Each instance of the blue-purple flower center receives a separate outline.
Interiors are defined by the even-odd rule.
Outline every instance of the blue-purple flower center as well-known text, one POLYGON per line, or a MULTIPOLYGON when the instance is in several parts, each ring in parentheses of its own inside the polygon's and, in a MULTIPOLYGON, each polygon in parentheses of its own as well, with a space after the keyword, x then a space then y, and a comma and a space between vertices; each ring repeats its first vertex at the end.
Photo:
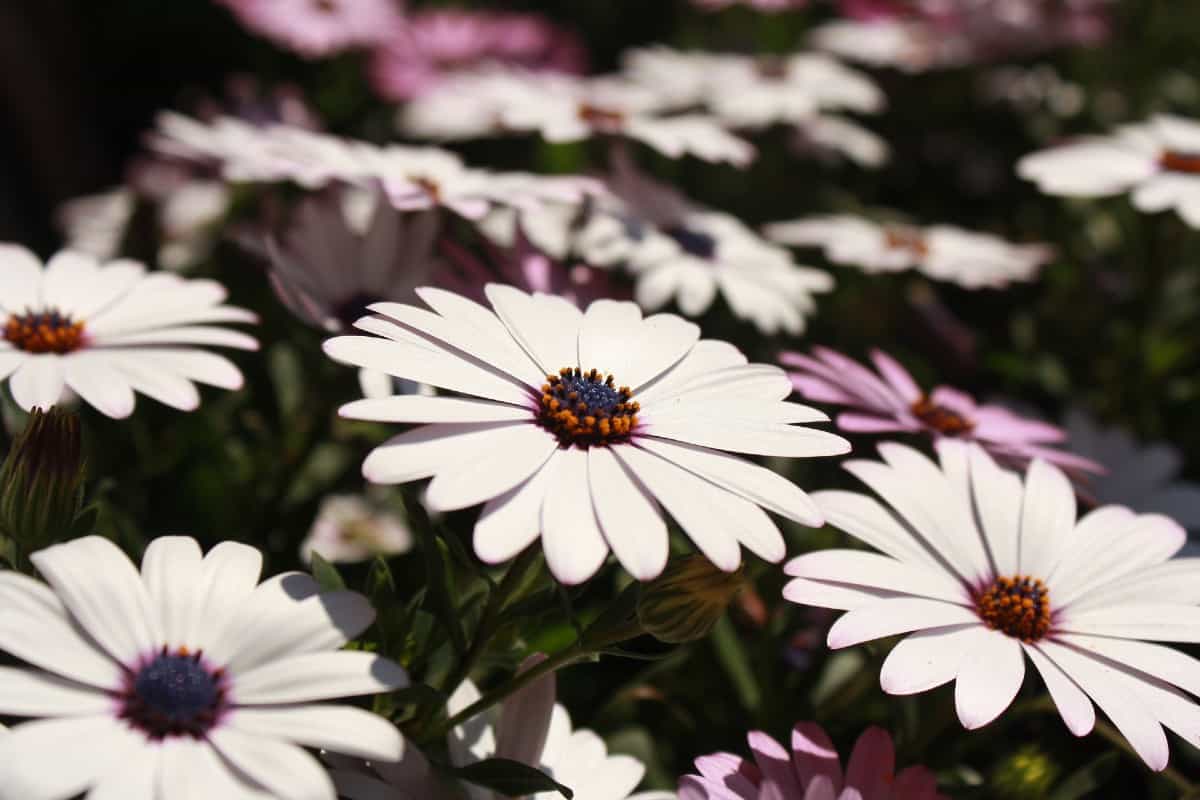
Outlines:
POLYGON ((618 387, 610 374, 606 376, 594 369, 585 372, 578 368, 564 368, 556 375, 550 375, 543 386, 539 407, 538 420, 543 427, 555 435, 564 446, 576 445, 584 448, 627 439, 637 424, 638 403, 632 401, 632 391, 627 387, 618 387))
POLYGON ((691 229, 684 226, 675 226, 664 230, 683 250, 689 254, 703 259, 710 260, 716 255, 717 243, 715 238, 709 234, 691 229))
POLYGON ((226 693, 223 671, 210 669, 203 661, 200 653, 190 653, 184 650, 172 652, 165 649, 129 676, 121 715, 154 739, 185 735, 200 739, 213 727, 225 705, 226 693))
POLYGON ((3 329, 3 338, 11 343, 15 348, 32 353, 51 353, 64 354, 74 351, 84 344, 84 323, 74 321, 70 315, 61 313, 56 308, 37 312, 29 311, 23 314, 15 314, 9 317, 3 329))

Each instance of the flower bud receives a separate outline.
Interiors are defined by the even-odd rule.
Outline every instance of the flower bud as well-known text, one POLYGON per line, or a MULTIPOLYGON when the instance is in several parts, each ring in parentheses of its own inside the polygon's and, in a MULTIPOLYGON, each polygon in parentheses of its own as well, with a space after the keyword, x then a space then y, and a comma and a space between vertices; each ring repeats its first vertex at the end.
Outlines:
POLYGON ((708 634, 744 585, 744 577, 740 569, 731 573, 721 571, 703 556, 690 556, 671 562, 659 577, 644 585, 637 606, 638 621, 646 632, 667 643, 681 643, 699 639, 708 634))
POLYGON ((993 775, 992 783, 997 797, 1013 800, 1047 797, 1059 774, 1059 768, 1049 756, 1034 745, 1026 745, 1000 762, 993 775))
POLYGON ((82 510, 82 492, 85 470, 82 456, 80 423, 77 414, 55 407, 46 412, 34 408, 23 431, 14 441, 0 469, 0 531, 11 540, 16 553, 28 553, 65 539, 88 532, 74 530, 82 510))

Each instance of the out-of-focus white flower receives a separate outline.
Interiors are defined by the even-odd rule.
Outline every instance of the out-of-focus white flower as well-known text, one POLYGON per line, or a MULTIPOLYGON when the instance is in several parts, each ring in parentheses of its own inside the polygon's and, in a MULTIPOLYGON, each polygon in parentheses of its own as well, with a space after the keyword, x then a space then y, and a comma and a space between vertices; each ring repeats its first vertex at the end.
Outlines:
POLYGON ((311 529, 301 546, 301 557, 307 562, 314 551, 330 562, 357 562, 366 560, 378 555, 392 555, 406 552, 412 547, 413 537, 408 525, 396 514, 381 508, 359 495, 334 495, 324 499, 311 529))
POLYGON ((795 124, 794 148, 801 152, 815 151, 818 157, 826 158, 842 156, 864 167, 877 168, 887 163, 890 158, 890 147, 883 138, 848 118, 831 114, 818 114, 795 124))
POLYGON ((197 797, 250 799, 335 800, 336 791, 328 772, 303 748, 312 747, 375 761, 396 761, 406 749, 405 742, 391 721, 363 709, 323 701, 404 688, 410 682, 402 667, 373 653, 339 649, 370 626, 376 614, 364 597, 349 591, 321 592, 311 576, 288 572, 259 584, 262 555, 251 547, 226 541, 203 555, 194 538, 158 537, 147 548, 139 570, 114 544, 95 535, 34 552, 32 560, 48 585, 12 571, 0 572, 0 597, 6 621, 0 628, 0 648, 29 665, 0 667, 0 713, 33 718, 0 737, 0 797, 63 800, 84 794, 128 800, 170 800, 183 791, 197 797))
POLYGON ((822 247, 831 262, 860 268, 869 273, 896 272, 915 269, 933 279, 953 282, 968 289, 1001 288, 1012 282, 1032 281, 1053 255, 1046 245, 1016 245, 994 236, 943 225, 924 227, 881 224, 859 217, 840 215, 815 217, 766 225, 764 229, 768 238, 786 245, 822 247))
POLYGON ((87 254, 99 259, 106 260, 115 256, 135 211, 136 203, 135 192, 124 186, 119 186, 98 194, 77 197, 61 205, 56 214, 56 223, 65 236, 67 249, 87 254))
POLYGON ((965 42, 956 37, 938 36, 925 25, 899 20, 880 20, 863 21, 842 19, 822 24, 815 29, 810 39, 811 45, 845 59, 877 67, 888 66, 911 72, 921 72, 936 66, 952 66, 968 63, 969 51, 965 42))
POLYGON ((1174 209, 1192 228, 1200 228, 1200 121, 1175 116, 1159 115, 1144 123, 1121 126, 1111 136, 1093 137, 1027 155, 1018 162, 1017 171, 1020 176, 1037 184, 1039 189, 1048 194, 1079 197, 1102 197, 1130 192, 1134 206, 1145 213, 1174 209))
POLYGON ((196 345, 258 349, 253 337, 212 323, 255 322, 258 318, 250 311, 225 305, 226 289, 211 280, 184 280, 171 273, 147 273, 140 263, 124 260, 103 264, 85 254, 62 250, 45 265, 24 247, 0 244, 0 313, 4 326, 0 343, 0 376, 8 377, 13 398, 24 410, 54 406, 71 390, 109 417, 124 418, 133 413, 136 391, 182 411, 197 409, 201 399, 193 381, 230 389, 241 388, 243 376, 231 362, 196 345))
POLYGON ((307 58, 322 58, 348 49, 382 44, 400 32, 402 18, 396 0, 216 0, 230 9, 244 26, 307 58))

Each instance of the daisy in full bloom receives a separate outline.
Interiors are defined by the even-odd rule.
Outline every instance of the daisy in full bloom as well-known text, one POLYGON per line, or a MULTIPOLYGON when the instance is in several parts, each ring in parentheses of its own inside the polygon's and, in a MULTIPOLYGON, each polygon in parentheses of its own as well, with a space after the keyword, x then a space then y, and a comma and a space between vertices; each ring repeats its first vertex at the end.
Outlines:
POLYGON ((378 555, 393 555, 406 552, 411 549, 413 541, 412 533, 403 519, 359 495, 335 495, 324 498, 318 511, 318 515, 300 549, 301 557, 306 561, 311 560, 311 553, 315 552, 331 563, 349 563, 365 561, 378 555))
POLYGON ((891 736, 879 727, 868 728, 857 739, 844 773, 837 751, 825 731, 814 722, 800 722, 792 729, 790 750, 764 732, 754 731, 747 736, 753 762, 730 753, 716 753, 695 759, 698 775, 687 775, 680 780, 678 800, 948 800, 938 793, 935 775, 925 767, 915 765, 895 773, 895 752, 891 736))
POLYGON ((319 701, 394 690, 409 685, 403 668, 373 653, 338 649, 369 626, 375 614, 363 596, 347 591, 321 593, 311 576, 289 572, 258 584, 263 559, 257 549, 224 542, 203 555, 195 539, 165 536, 150 542, 139 569, 109 540, 89 536, 37 552, 31 559, 50 586, 12 571, 0 573, 0 602, 5 608, 0 647, 29 666, 0 666, 0 714, 38 718, 16 726, 0 742, 0 796, 13 800, 65 800, 79 795, 144 800, 191 798, 334 800, 336 791, 326 770, 302 748, 311 747, 374 760, 396 761, 405 743, 391 722, 363 709, 319 701))
POLYGON ((890 509, 865 494, 830 490, 814 495, 830 523, 881 551, 828 550, 797 557, 784 568, 794 579, 785 586, 784 597, 798 603, 846 611, 828 632, 828 646, 837 649, 898 634, 908 635, 886 657, 879 680, 885 692, 900 695, 919 693, 953 681, 957 714, 964 727, 976 730, 997 718, 1014 700, 1025 678, 1026 658, 1032 661, 1069 730, 1079 737, 1092 731, 1097 704, 1151 769, 1162 770, 1169 760, 1164 726, 1200 747, 1200 707, 1185 693, 1199 693, 1197 659, 1151 641, 1200 643, 1200 559, 1170 559, 1185 544, 1185 531, 1164 516, 1136 514, 1121 506, 1102 506, 1076 520, 1076 499, 1070 480, 1057 468, 1038 458, 1022 477, 1001 468, 977 445, 946 440, 938 444, 939 464, 907 446, 881 443, 883 462, 851 460, 844 466, 883 499, 890 509))
POLYGON ((398 0, 216 0, 231 11, 245 27, 307 58, 322 58, 345 50, 381 44, 391 39, 401 27, 402 19, 398 0))
POLYGON ((447 77, 486 64, 507 64, 532 70, 577 74, 583 72, 586 60, 583 46, 577 37, 535 14, 511 13, 440 8, 414 11, 406 17, 398 32, 384 45, 376 49, 370 71, 372 82, 377 91, 388 99, 403 100, 422 95, 438 85, 447 77))
POLYGON ((1012 282, 1032 281, 1052 256, 1052 249, 1042 244, 1015 245, 997 237, 946 225, 923 227, 878 223, 861 217, 838 215, 813 217, 769 224, 764 229, 766 236, 779 243, 794 246, 822 247, 828 259, 834 263, 859 267, 867 273, 896 272, 915 269, 933 279, 953 282, 967 289, 1001 288, 1012 282))
POLYGON ((1156 212, 1173 209, 1193 228, 1200 228, 1200 121, 1168 115, 1159 115, 1146 122, 1122 126, 1111 136, 1091 137, 1027 155, 1018 162, 1017 171, 1020 176, 1037 184, 1039 189, 1047 194, 1078 197, 1104 197, 1130 192, 1133 205, 1142 212, 1156 212))
POLYGON ((635 579, 648 580, 661 573, 668 557, 668 535, 660 503, 716 567, 733 572, 741 561, 739 542, 769 562, 782 559, 786 543, 764 508, 808 525, 820 519, 804 492, 776 473, 724 451, 795 458, 845 454, 849 443, 831 433, 794 424, 826 420, 822 413, 784 400, 792 387, 781 369, 748 361, 736 348, 716 340, 702 340, 697 326, 669 313, 646 317, 634 303, 600 300, 581 311, 565 299, 492 284, 485 288, 492 310, 436 288, 417 291, 430 310, 397 303, 379 303, 356 326, 372 336, 345 336, 326 341, 325 352, 337 361, 375 369, 454 392, 454 396, 370 398, 342 407, 342 417, 398 423, 428 423, 394 437, 367 456, 362 473, 374 483, 400 483, 432 477, 423 501, 433 511, 449 511, 486 503, 474 530, 474 552, 488 564, 508 560, 540 538, 550 570, 562 583, 578 584, 596 573, 611 550, 635 579))
POLYGON ((136 391, 179 410, 194 410, 200 403, 194 381, 233 390, 242 387, 242 374, 228 359, 195 346, 204 345, 257 350, 254 338, 212 323, 256 322, 253 312, 223 304, 227 291, 212 280, 184 280, 171 273, 147 273, 141 264, 123 259, 102 265, 90 256, 70 251, 59 252, 45 265, 32 253, 18 245, 0 245, 0 310, 4 325, 0 345, 0 376, 8 377, 13 399, 27 411, 35 407, 48 408, 63 400, 68 389, 108 416, 121 419, 133 413, 136 391))
MULTIPOLYGON (((556 703, 556 680, 553 672, 537 680, 450 732, 447 743, 452 763, 461 767, 491 758, 505 758, 533 766, 574 791, 576 800, 675 800, 675 794, 666 792, 633 793, 646 771, 643 764, 629 755, 609 755, 604 741, 590 729, 573 730, 568 710, 556 703)), ((350 800, 456 800, 464 795, 471 800, 502 800, 496 792, 465 783, 458 786, 436 775, 418 749, 408 748, 399 764, 366 765, 341 759, 333 776, 341 795, 350 800)), ((447 714, 455 715, 482 697, 469 679, 459 686, 447 701, 447 714)), ((562 797, 555 790, 528 796, 527 800, 551 800, 562 797)), ((525 660, 525 669, 545 658, 539 654, 525 660)))
POLYGON ((1065 433, 1059 428, 1037 420, 1024 418, 1001 406, 979 404, 963 391, 940 385, 927 394, 900 363, 880 350, 873 350, 870 356, 877 373, 841 354, 818 346, 810 355, 794 352, 781 353, 781 362, 797 371, 790 374, 795 389, 808 400, 846 406, 851 409, 838 415, 837 424, 842 430, 858 433, 926 433, 936 439, 956 438, 976 441, 1000 460, 1020 465, 1037 457, 1071 470, 1103 472, 1103 467, 1087 458, 1051 447, 1066 440, 1065 433))

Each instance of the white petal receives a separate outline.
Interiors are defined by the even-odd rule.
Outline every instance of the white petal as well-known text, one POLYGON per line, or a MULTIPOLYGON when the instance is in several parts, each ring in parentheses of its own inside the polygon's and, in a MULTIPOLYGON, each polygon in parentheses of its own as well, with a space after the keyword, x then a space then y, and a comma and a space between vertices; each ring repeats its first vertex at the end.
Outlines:
POLYGON ((627 385, 635 390, 672 367, 683 358, 699 339, 699 327, 673 315, 665 314, 649 317, 644 320, 636 304, 599 299, 588 307, 579 336, 579 365, 585 369, 594 368, 613 375, 618 385, 627 385))
POLYGON ((237 390, 243 386, 243 376, 237 367, 226 356, 195 349, 171 348, 157 348, 138 348, 135 353, 138 361, 163 371, 172 373, 196 382, 229 390, 237 390))
POLYGON ((97 347, 125 347, 137 345, 206 345, 226 347, 252 351, 258 349, 258 343, 253 337, 235 330, 212 326, 194 325, 129 332, 114 335, 96 336, 94 342, 97 347))
POLYGON ((339 416, 346 418, 395 423, 445 423, 519 421, 533 419, 533 414, 529 407, 520 406, 462 397, 407 395, 396 395, 356 401, 341 406, 338 411, 339 416))
POLYGON ((26 662, 74 680, 108 691, 115 691, 123 685, 123 674, 120 666, 79 629, 71 618, 61 600, 43 583, 11 571, 0 573, 0 648, 26 662))
POLYGON ((969 451, 970 471, 974 501, 979 514, 981 526, 986 537, 989 551, 994 561, 998 575, 1009 576, 1018 574, 1018 550, 1023 491, 1022 485, 1018 476, 997 466, 981 447, 972 444, 969 451))
POLYGON ((211 549, 203 559, 201 572, 192 589, 194 613, 183 639, 202 649, 217 641, 223 630, 243 609, 258 583, 262 566, 262 554, 255 548, 235 542, 222 542, 211 549))
POLYGON ((886 693, 894 695, 905 695, 923 692, 948 683, 957 677, 960 665, 969 645, 974 641, 974 632, 980 625, 963 625, 917 631, 908 635, 892 649, 885 659, 880 672, 880 686, 886 693))
POLYGON ((144 738, 110 714, 97 716, 58 718, 28 722, 13 728, 8 735, 0 737, 0 783, 5 797, 22 800, 62 800, 81 793, 106 772, 113 763, 120 762, 146 745, 144 738))
POLYGON ((841 610, 850 610, 875 604, 882 600, 902 598, 908 595, 867 587, 852 586, 840 583, 820 581, 804 578, 795 578, 785 584, 782 594, 785 599, 798 604, 841 610))
MULTIPOLYGON (((119 372, 124 381, 135 391, 146 395, 170 407, 190 412, 199 406, 200 398, 197 389, 189 380, 173 371, 158 368, 138 357, 137 351, 126 353, 115 350, 105 352, 105 361, 119 372)), ((68 371, 68 383, 72 379, 68 371)))
POLYGON ((922 598, 903 597, 884 601, 849 611, 841 616, 830 629, 827 638, 829 648, 838 649, 889 636, 923 629, 977 623, 979 619, 974 612, 958 605, 922 598))
POLYGON ((232 618, 222 634, 206 651, 208 656, 237 674, 268 664, 273 660, 303 653, 336 649, 365 630, 375 618, 375 613, 366 597, 351 591, 319 592, 311 577, 298 573, 286 573, 264 582, 246 599, 242 609, 232 618))
POLYGON ((545 378, 536 365, 514 340, 502 321, 489 309, 457 294, 439 289, 427 287, 416 289, 418 296, 441 315, 460 324, 472 327, 481 338, 499 343, 512 354, 512 361, 505 361, 505 367, 516 377, 527 376, 539 381, 545 378))
POLYGON ((515 405, 522 405, 531 402, 530 389, 465 354, 432 344, 418 344, 375 337, 348 335, 327 340, 323 346, 324 352, 336 361, 376 370, 395 376, 453 391, 515 405))
POLYGON ((158 749, 152 747, 136 748, 121 761, 109 765, 108 769, 101 775, 84 800, 157 800, 157 787, 159 783, 160 761, 158 749))
POLYGON ((363 462, 362 473, 372 483, 402 483, 432 476, 445 466, 464 462, 469 459, 495 435, 505 435, 508 430, 515 427, 525 427, 529 423, 436 423, 411 430, 394 437, 372 451, 363 462))
POLYGON ((814 501, 797 486, 774 471, 737 457, 721 452, 689 445, 646 437, 638 440, 639 446, 676 464, 699 476, 768 510, 808 526, 818 527, 824 524, 824 517, 814 501))
POLYGON ((649 580, 660 575, 668 559, 669 539, 666 524, 648 490, 618 461, 609 448, 593 447, 588 450, 588 475, 593 506, 608 544, 622 565, 637 580, 649 580))
POLYGON ((237 730, 248 735, 285 741, 300 745, 370 760, 397 761, 403 753, 405 742, 396 726, 383 717, 366 710, 346 705, 287 705, 283 706, 236 708, 227 722, 237 730))
POLYGON ((198 543, 190 537, 164 536, 151 541, 143 555, 141 573, 152 603, 158 614, 164 643, 173 648, 195 644, 187 638, 191 631, 196 610, 194 593, 202 572, 202 555, 198 543))
POLYGON ((142 279, 146 271, 143 265, 135 261, 122 259, 104 264, 98 271, 95 281, 91 283, 88 292, 77 294, 73 299, 70 311, 75 319, 88 319, 100 313, 129 291, 142 279))
POLYGON ((169 797, 173 800, 210 800, 217 797, 230 800, 276 800, 275 796, 264 791, 243 773, 224 760, 208 742, 184 738, 167 739, 161 744, 158 793, 153 800, 169 797))
POLYGON ((31 560, 55 591, 73 617, 113 658, 125 665, 135 664, 139 658, 158 649, 162 642, 157 618, 139 574, 127 557, 112 542, 97 536, 88 536, 65 544, 56 545, 33 554, 31 560))
POLYGON ((1019 554, 1019 574, 1038 576, 1048 575, 1062 557, 1064 548, 1075 524, 1076 514, 1075 495, 1072 486, 1061 470, 1039 459, 1035 459, 1026 475, 1024 501, 1022 509, 1019 554))
POLYGON ((1200 660, 1173 648, 1141 641, 1072 634, 1056 634, 1055 640, 1125 665, 1184 689, 1194 695, 1200 695, 1200 660))
POLYGON ((587 467, 588 457, 586 451, 573 447, 562 451, 553 462, 553 473, 549 478, 541 514, 543 547, 550 570, 560 582, 570 585, 581 583, 591 577, 601 567, 609 551, 595 514, 588 480, 587 467))
POLYGON ((948 576, 944 572, 902 562, 885 555, 853 550, 830 549, 811 552, 793 559, 784 567, 787 575, 882 589, 915 596, 941 600, 969 607, 973 604, 964 586, 948 576))
POLYGON ((43 267, 39 258, 23 246, 11 244, 0 244, 0 307, 11 313, 22 313, 26 311, 39 310, 42 306, 43 267))
POLYGON ((650 419, 644 426, 646 434, 701 446, 736 452, 759 455, 789 457, 815 457, 841 455, 850 452, 850 443, 841 437, 826 431, 791 425, 747 419, 728 419, 718 426, 705 418, 669 418, 661 423, 650 419))
POLYGON ((42 354, 29 357, 17 368, 10 378, 10 390, 14 400, 24 411, 30 411, 34 408, 48 409, 58 403, 63 393, 64 382, 62 357, 52 354, 42 354))
POLYGON ((966 729, 973 730, 990 723, 1009 706, 1019 691, 1025 675, 1024 655, 1019 640, 1002 633, 977 626, 972 640, 968 643, 961 661, 955 687, 956 710, 960 721, 966 729))
MULTIPOLYGON (((1090 550, 1095 555, 1088 561, 1082 564, 1075 553, 1071 554, 1073 570, 1070 574, 1063 570, 1062 580, 1055 580, 1056 605, 1064 606, 1080 600, 1102 599, 1108 584, 1166 561, 1182 547, 1188 538, 1186 532, 1174 521, 1158 515, 1139 515, 1122 524, 1118 523, 1104 529, 1105 536, 1084 537, 1081 532, 1072 543, 1077 548, 1090 550)), ((1091 512, 1096 514, 1104 508, 1091 512)))
POLYGON ((455 464, 441 467, 426 491, 425 502, 429 509, 435 511, 451 511, 476 505, 500 495, 518 485, 544 465, 559 445, 555 437, 544 429, 530 423, 500 429, 483 441, 470 458, 455 464))
POLYGON ((1092 731, 1095 721, 1095 709, 1091 701, 1081 688, 1056 664, 1042 652, 1037 644, 1023 644, 1023 648, 1040 673, 1054 703, 1068 729, 1076 736, 1084 736, 1092 731))
POLYGON ((531 296, 512 287, 489 283, 485 292, 495 311, 516 340, 541 368, 545 375, 556 374, 564 367, 584 366, 578 363, 577 340, 583 317, 582 312, 562 298, 548 295, 531 296))
POLYGON ((614 453, 622 462, 653 494, 679 524, 707 558, 723 571, 734 571, 740 564, 740 551, 737 540, 722 520, 722 515, 714 504, 717 493, 733 496, 662 458, 636 447, 614 447, 614 453))
POLYGON ((62 364, 65 383, 86 402, 106 415, 118 419, 126 418, 133 412, 135 401, 134 393, 127 378, 103 357, 103 353, 84 351, 62 359, 62 364))
POLYGON ((228 727, 219 727, 210 732, 209 739, 219 752, 234 766, 281 800, 336 800, 335 791, 329 776, 316 759, 298 747, 275 740, 246 735, 228 727))
POLYGON ((99 266, 95 257, 87 254, 67 250, 56 253, 47 263, 42 286, 43 300, 47 307, 52 307, 77 319, 83 317, 79 310, 86 307, 86 300, 103 282, 99 278, 99 266))
POLYGON ((25 717, 60 716, 82 716, 112 712, 117 704, 109 695, 94 688, 65 679, 49 673, 12 667, 0 667, 0 711, 6 714, 25 717))
MULTIPOLYGON (((504 700, 500 713, 500 720, 497 726, 495 757, 511 759, 526 764, 539 764, 546 746, 556 698, 556 677, 551 673, 536 680, 517 691, 504 700)), ((524 660, 519 671, 524 672, 545 660, 544 655, 538 654, 524 660)))
POLYGON ((1119 606, 1106 606, 1083 609, 1069 609, 1060 615, 1055 624, 1055 629, 1061 631, 1123 638, 1153 640, 1168 642, 1200 642, 1200 608, 1193 606, 1146 602, 1128 603, 1119 606))
POLYGON ((474 529, 474 547, 476 555, 486 563, 493 564, 504 562, 521 552, 539 537, 542 529, 541 511, 550 477, 555 474, 556 464, 564 451, 558 451, 550 457, 541 469, 523 483, 487 502, 474 529))
POLYGON ((360 651, 312 652, 275 660, 235 677, 232 700, 239 705, 253 705, 308 702, 333 698, 390 691, 408 686, 409 682, 406 672, 395 663, 372 653, 360 651))
POLYGON ((1169 752, 1167 740, 1160 724, 1149 711, 1138 694, 1138 683, 1112 667, 1067 647, 1045 640, 1038 643, 1038 648, 1068 675, 1105 713, 1147 765, 1155 771, 1161 770, 1168 764, 1169 752))
POLYGON ((698 377, 730 367, 747 365, 747 359, 734 345, 718 340, 701 340, 687 354, 684 358, 667 372, 653 379, 652 383, 641 388, 638 393, 638 400, 643 403, 651 403, 657 398, 674 396, 678 394, 679 389, 698 377))
POLYGON ((938 555, 933 552, 890 512, 875 499, 862 494, 838 490, 827 490, 813 493, 812 497, 829 524, 846 532, 877 549, 906 563, 919 564, 935 569, 941 569, 948 575, 955 574, 938 555))

